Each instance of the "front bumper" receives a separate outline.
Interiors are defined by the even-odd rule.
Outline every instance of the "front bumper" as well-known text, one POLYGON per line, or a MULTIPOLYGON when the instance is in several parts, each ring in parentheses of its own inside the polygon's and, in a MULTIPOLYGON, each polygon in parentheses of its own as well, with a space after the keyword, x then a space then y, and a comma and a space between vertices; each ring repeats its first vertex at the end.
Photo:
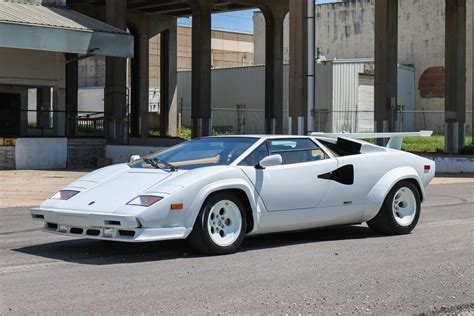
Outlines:
POLYGON ((41 208, 35 208, 31 210, 32 219, 44 222, 44 226, 43 231, 68 236, 93 239, 130 242, 142 242, 166 240, 179 239, 183 239, 187 237, 191 231, 191 228, 180 227, 158 228, 143 228, 139 220, 134 216, 111 214, 90 213, 74 211, 43 209, 41 208))

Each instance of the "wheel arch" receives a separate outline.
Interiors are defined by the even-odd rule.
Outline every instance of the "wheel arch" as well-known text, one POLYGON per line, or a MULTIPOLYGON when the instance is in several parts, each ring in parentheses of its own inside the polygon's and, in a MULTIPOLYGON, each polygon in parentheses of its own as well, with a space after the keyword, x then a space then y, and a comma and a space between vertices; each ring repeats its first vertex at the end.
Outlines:
POLYGON ((247 226, 246 233, 247 233, 251 232, 254 228, 254 222, 252 206, 251 205, 248 197, 246 193, 242 189, 238 188, 226 188, 228 189, 224 189, 211 192, 206 198, 203 203, 203 204, 210 198, 214 195, 221 193, 227 192, 235 195, 241 200, 244 205, 245 209, 244 209, 246 217, 247 222, 247 226))
POLYGON ((228 180, 216 182, 202 188, 195 198, 192 208, 193 212, 192 221, 188 227, 194 227, 194 224, 202 207, 211 196, 223 192, 230 192, 238 196, 245 205, 245 213, 247 220, 247 229, 246 233, 249 233, 255 230, 258 225, 257 208, 257 202, 252 190, 245 182, 240 179, 228 179, 228 180))
POLYGON ((379 211, 386 197, 392 188, 399 182, 404 180, 409 181, 414 184, 420 195, 420 201, 422 202, 425 198, 425 191, 418 174, 414 168, 410 167, 400 167, 391 170, 384 175, 375 185, 369 193, 367 197, 366 204, 364 209, 362 221, 368 221, 375 217, 379 211))

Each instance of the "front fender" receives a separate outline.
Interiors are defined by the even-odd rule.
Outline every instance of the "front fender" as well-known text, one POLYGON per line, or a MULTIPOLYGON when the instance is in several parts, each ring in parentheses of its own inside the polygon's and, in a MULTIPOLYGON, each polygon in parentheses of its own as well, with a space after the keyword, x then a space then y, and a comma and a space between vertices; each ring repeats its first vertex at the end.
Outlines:
POLYGON ((408 179, 412 179, 416 180, 421 191, 422 201, 425 197, 425 192, 424 187, 420 178, 418 174, 414 168, 405 166, 406 167, 400 167, 393 169, 388 172, 379 180, 368 194, 366 202, 362 221, 368 221, 375 217, 380 209, 386 197, 395 184, 402 180, 408 179))
POLYGON ((193 227, 199 213, 206 199, 212 194, 219 191, 226 190, 235 189, 243 191, 249 200, 252 211, 254 225, 253 229, 251 233, 257 229, 259 221, 260 215, 259 217, 260 209, 258 206, 259 196, 253 189, 248 182, 240 178, 231 178, 213 182, 203 187, 196 196, 190 208, 188 217, 189 221, 185 227, 193 227))

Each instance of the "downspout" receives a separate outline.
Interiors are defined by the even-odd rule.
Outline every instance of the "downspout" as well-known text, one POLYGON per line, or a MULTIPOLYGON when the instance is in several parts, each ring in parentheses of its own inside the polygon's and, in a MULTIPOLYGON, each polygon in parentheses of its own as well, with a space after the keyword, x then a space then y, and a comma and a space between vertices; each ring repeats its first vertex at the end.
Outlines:
POLYGON ((307 35, 308 51, 307 58, 308 56, 307 67, 307 94, 307 132, 309 133, 314 131, 314 118, 315 110, 314 112, 315 90, 315 0, 308 0, 306 19, 307 19, 307 35))

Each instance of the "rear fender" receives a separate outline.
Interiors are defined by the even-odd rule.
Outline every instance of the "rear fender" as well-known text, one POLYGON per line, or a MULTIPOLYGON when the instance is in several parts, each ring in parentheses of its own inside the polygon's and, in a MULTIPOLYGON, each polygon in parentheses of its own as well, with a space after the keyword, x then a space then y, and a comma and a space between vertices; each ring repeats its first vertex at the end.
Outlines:
POLYGON ((380 209, 386 197, 395 184, 402 180, 408 179, 412 179, 416 180, 420 189, 421 193, 421 199, 424 200, 425 196, 425 192, 424 187, 420 179, 418 174, 414 168, 404 166, 406 167, 400 167, 393 169, 388 172, 379 180, 368 194, 365 207, 362 221, 368 221, 375 217, 380 209))

